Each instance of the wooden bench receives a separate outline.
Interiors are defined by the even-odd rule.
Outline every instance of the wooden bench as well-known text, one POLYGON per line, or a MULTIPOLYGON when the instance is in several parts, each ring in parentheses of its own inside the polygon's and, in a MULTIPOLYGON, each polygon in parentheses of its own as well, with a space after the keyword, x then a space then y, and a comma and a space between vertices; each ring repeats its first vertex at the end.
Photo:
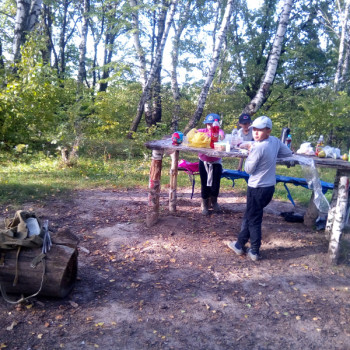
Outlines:
MULTIPOLYGON (((287 197, 295 207, 295 204, 287 184, 292 184, 296 186, 301 186, 308 189, 308 183, 306 179, 302 178, 292 177, 281 175, 276 175, 276 183, 283 183, 284 186, 287 192, 287 197)), ((179 162, 178 171, 185 171, 189 176, 190 180, 192 184, 191 200, 193 197, 195 185, 195 175, 199 175, 198 166, 198 162, 192 163, 186 162, 188 166, 183 162, 179 162)), ((221 177, 226 178, 233 181, 233 188, 235 184, 235 180, 244 179, 247 183, 250 175, 243 171, 227 169, 223 169, 221 177)), ((327 193, 328 190, 333 190, 334 184, 330 183, 320 180, 323 194, 327 193)))
MULTIPOLYGON (((287 197, 295 207, 295 203, 293 199, 287 184, 292 184, 296 186, 301 186, 305 188, 309 188, 308 183, 306 179, 286 176, 282 175, 276 175, 276 183, 283 183, 285 188, 287 192, 287 197)), ((235 180, 240 179, 244 179, 247 183, 250 175, 245 172, 240 171, 236 170, 224 169, 223 168, 222 177, 229 179, 233 181, 233 188, 235 180)), ((329 190, 333 190, 334 184, 330 183, 320 180, 322 188, 323 195, 329 190)))

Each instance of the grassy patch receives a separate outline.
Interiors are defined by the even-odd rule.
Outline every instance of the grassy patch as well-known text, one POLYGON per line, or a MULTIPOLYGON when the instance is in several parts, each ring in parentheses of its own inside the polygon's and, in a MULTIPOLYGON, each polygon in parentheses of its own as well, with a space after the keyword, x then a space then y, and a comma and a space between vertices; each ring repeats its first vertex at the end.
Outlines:
MULTIPOLYGON (((106 152, 97 153, 92 156, 79 158, 77 165, 71 168, 62 167, 58 159, 53 157, 48 157, 41 153, 35 155, 25 154, 13 156, 13 154, 0 154, 0 184, 1 188, 0 195, 0 204, 17 205, 29 201, 39 201, 63 195, 67 196, 75 189, 88 189, 100 187, 107 188, 131 188, 138 187, 147 188, 149 179, 150 156, 151 152, 144 149, 143 155, 133 156, 122 154, 118 156, 106 157, 106 152)), ((311 191, 301 187, 290 185, 289 188, 295 201, 306 206, 310 198, 311 191)), ((277 173, 279 174, 297 177, 305 177, 301 167, 297 166, 289 169, 283 166, 277 166, 277 173)), ((162 185, 169 184, 170 157, 164 157, 163 162, 162 185)), ((320 169, 320 175, 321 179, 328 182, 333 182, 335 172, 327 169, 320 169)), ((288 200, 286 191, 282 184, 277 184, 275 198, 288 200)), ((180 173, 178 177, 178 187, 191 186, 187 174, 180 173)), ((238 159, 224 159, 223 164, 224 168, 237 169, 238 159)), ((235 184, 235 190, 246 191, 246 184, 244 180, 238 180, 235 184)), ((232 181, 222 178, 222 190, 232 190, 232 181)), ((184 154, 184 158, 190 161, 197 161, 197 156, 193 154, 184 154)), ((197 177, 195 192, 200 192, 200 184, 199 177, 197 177)), ((326 195, 330 199, 331 191, 326 195)))

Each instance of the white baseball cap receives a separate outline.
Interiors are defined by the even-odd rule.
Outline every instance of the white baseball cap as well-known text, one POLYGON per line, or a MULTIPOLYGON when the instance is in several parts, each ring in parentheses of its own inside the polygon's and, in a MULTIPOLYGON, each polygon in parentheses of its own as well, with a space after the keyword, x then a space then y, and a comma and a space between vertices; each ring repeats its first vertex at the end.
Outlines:
POLYGON ((253 121, 252 126, 253 128, 262 129, 267 128, 272 129, 272 122, 270 118, 266 116, 260 116, 253 121))

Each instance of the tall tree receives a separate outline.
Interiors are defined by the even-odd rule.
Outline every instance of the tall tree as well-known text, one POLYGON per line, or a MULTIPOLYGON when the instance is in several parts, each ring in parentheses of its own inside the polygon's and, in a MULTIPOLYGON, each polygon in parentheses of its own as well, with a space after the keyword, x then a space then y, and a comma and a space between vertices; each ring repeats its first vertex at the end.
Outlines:
POLYGON ((172 0, 169 8, 168 15, 166 21, 164 30, 160 44, 157 49, 153 65, 149 74, 139 102, 136 115, 132 123, 130 128, 130 132, 128 133, 128 137, 131 138, 133 134, 137 129, 143 113, 145 103, 150 96, 150 92, 151 86, 156 76, 157 71, 160 66, 165 45, 168 35, 173 19, 176 10, 177 0, 172 0))
POLYGON ((234 0, 228 0, 226 6, 225 11, 215 44, 210 70, 199 97, 196 111, 186 126, 184 132, 187 133, 191 129, 196 126, 200 119, 202 115, 204 107, 210 87, 213 81, 214 77, 218 64, 221 50, 223 42, 225 38, 227 29, 230 19, 232 13, 234 0))
POLYGON ((21 56, 20 50, 21 46, 25 43, 27 34, 33 31, 38 21, 41 9, 42 4, 42 0, 17 0, 17 9, 16 16, 14 33, 13 48, 14 62, 18 62, 21 56))
POLYGON ((86 81, 86 55, 87 47, 86 49, 89 23, 90 9, 90 0, 83 0, 82 17, 82 23, 80 39, 79 50, 79 57, 78 80, 78 84, 83 84, 84 81, 86 81))
POLYGON ((192 0, 188 0, 185 4, 178 4, 183 7, 178 10, 178 19, 173 21, 173 25, 174 33, 172 40, 171 61, 171 86, 174 103, 174 106, 171 123, 171 127, 172 131, 176 131, 178 128, 178 124, 180 117, 180 92, 178 80, 178 73, 177 71, 179 59, 179 53, 180 43, 181 37, 185 28, 188 23, 192 10, 193 12, 192 4, 196 1, 192 0))
POLYGON ((334 91, 338 91, 339 89, 343 89, 344 85, 344 81, 348 70, 349 59, 350 53, 349 18, 349 12, 350 0, 344 0, 344 8, 342 11, 339 1, 337 1, 340 13, 341 23, 341 33, 340 33, 338 61, 336 72, 334 80, 334 85, 333 87, 334 91))
POLYGON ((265 72, 264 76, 262 80, 258 91, 254 98, 246 106, 243 111, 243 113, 247 113, 253 115, 263 104, 266 100, 270 91, 271 86, 274 80, 282 48, 283 41, 286 31, 292 7, 293 0, 285 0, 279 22, 276 34, 274 40, 272 49, 269 55, 265 72))

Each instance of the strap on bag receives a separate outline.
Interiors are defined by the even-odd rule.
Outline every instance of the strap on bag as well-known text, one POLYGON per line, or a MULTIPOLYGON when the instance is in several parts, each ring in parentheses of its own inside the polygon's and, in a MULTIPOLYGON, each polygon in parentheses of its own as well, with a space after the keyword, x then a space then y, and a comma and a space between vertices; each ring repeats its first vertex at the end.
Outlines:
POLYGON ((34 258, 31 264, 31 267, 34 268, 41 262, 42 264, 42 276, 40 286, 37 292, 29 296, 25 297, 22 295, 21 299, 15 300, 11 300, 8 296, 1 282, 0 285, 0 290, 1 294, 5 301, 11 304, 16 304, 21 303, 27 300, 36 296, 41 292, 44 282, 45 278, 46 266, 46 262, 45 260, 46 254, 40 254, 40 255, 34 258))

